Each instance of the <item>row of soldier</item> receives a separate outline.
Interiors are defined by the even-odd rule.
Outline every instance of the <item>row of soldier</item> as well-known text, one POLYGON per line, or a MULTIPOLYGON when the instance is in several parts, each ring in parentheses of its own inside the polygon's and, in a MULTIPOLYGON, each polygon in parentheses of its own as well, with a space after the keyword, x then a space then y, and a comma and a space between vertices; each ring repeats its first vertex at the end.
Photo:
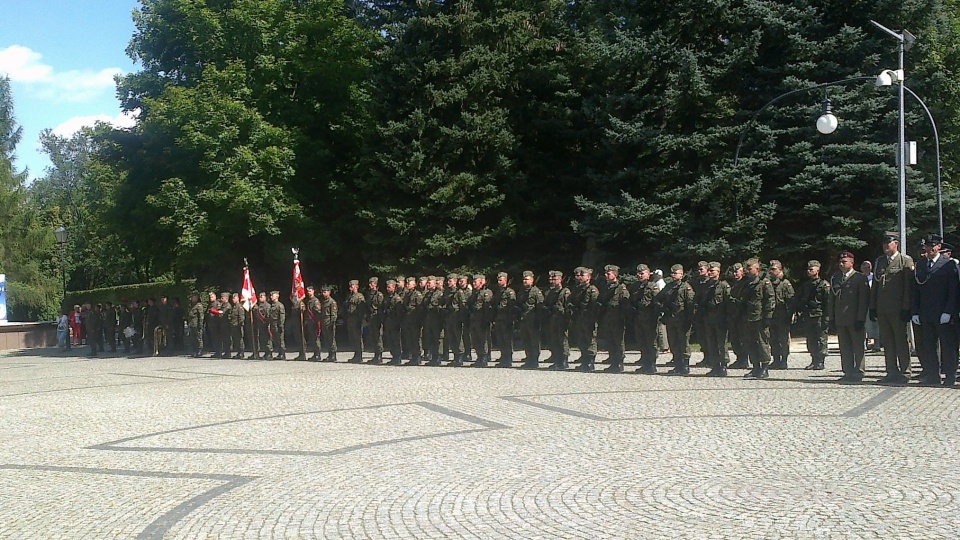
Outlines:
MULTIPOLYGON (((681 265, 672 266, 669 281, 655 279, 646 264, 637 266, 635 282, 623 284, 618 266, 607 265, 597 286, 590 268, 578 267, 569 288, 561 271, 549 271, 549 287, 541 291, 532 272, 522 272, 522 285, 514 290, 506 273, 498 273, 496 289, 488 288, 485 275, 389 279, 381 292, 378 277, 370 278, 364 293, 355 279, 349 283, 343 320, 354 354, 349 362, 361 363, 364 349, 373 352, 372 363, 399 364, 406 358, 408 364, 489 366, 495 346, 500 352, 496 365, 504 368, 514 365, 514 338, 518 333, 524 356, 519 360, 523 369, 539 368, 541 347, 549 351, 549 369, 569 369, 571 346, 579 350, 579 371, 594 371, 598 341, 608 352, 606 372, 624 372, 624 335, 631 325, 640 352, 639 373, 656 373, 658 324, 665 325, 669 347, 673 354, 671 374, 690 374, 690 335, 695 335, 704 354, 700 366, 709 368, 708 376, 725 376, 728 369, 749 369, 748 378, 768 378, 768 370, 788 368, 791 328, 800 328, 812 359, 807 369, 824 369, 828 330, 838 333, 844 381, 857 382, 863 378, 864 324, 868 318, 878 322, 886 356, 887 382, 905 382, 910 373, 910 354, 907 342, 910 319, 920 330, 935 332, 924 343, 943 339, 932 325, 922 328, 926 310, 918 302, 931 296, 920 280, 913 280, 913 259, 900 253, 897 239, 892 233, 883 239, 884 256, 877 259, 875 279, 865 281, 853 277, 853 255, 846 251, 839 256, 837 272, 828 281, 820 277, 821 263, 809 261, 805 278, 795 290, 778 261, 771 261, 764 276, 757 258, 732 265, 722 280, 720 263, 700 261, 695 277, 687 278, 681 265), (736 360, 728 366, 728 342, 736 360)), ((179 305, 167 308, 166 299, 137 310, 135 302, 116 316, 120 328, 133 328, 132 349, 138 351, 145 340, 153 355, 184 340, 177 320, 186 321, 186 337, 194 356, 202 355, 204 340, 216 356, 241 358, 249 351, 253 358, 287 358, 286 327, 300 360, 336 361, 338 306, 327 286, 319 294, 309 286, 303 299, 291 298, 292 312, 289 321, 278 291, 260 297, 246 310, 237 293, 210 294, 205 304, 195 294, 181 320, 179 305)), ((922 383, 933 379, 929 360, 946 348, 937 344, 933 353, 921 346, 922 383)), ((948 352, 945 366, 937 368, 951 385, 956 373, 955 352, 951 372, 948 352)), ((941 247, 942 239, 928 235, 926 245, 941 247)))

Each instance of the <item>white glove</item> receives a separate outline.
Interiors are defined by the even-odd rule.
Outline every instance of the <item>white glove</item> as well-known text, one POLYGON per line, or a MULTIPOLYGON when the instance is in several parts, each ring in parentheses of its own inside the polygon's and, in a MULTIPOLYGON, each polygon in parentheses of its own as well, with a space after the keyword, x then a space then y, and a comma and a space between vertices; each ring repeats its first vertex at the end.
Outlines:
POLYGON ((913 324, 918 325, 920 325, 921 324, 918 315, 914 315, 913 314, 912 319, 913 324))
POLYGON ((947 324, 949 323, 951 319, 951 315, 948 313, 942 313, 940 317, 940 324, 947 324))

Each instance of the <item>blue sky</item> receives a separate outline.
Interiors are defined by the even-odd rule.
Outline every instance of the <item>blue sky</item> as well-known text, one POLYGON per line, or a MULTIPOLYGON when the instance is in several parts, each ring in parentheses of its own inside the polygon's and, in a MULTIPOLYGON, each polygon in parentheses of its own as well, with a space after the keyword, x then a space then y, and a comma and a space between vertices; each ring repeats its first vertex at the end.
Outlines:
POLYGON ((97 119, 114 122, 119 125, 130 125, 131 119, 120 117, 119 103, 116 98, 113 75, 135 71, 136 67, 126 55, 125 50, 134 31, 131 14, 140 4, 134 0, 0 0, 0 74, 10 76, 17 122, 24 128, 24 136, 17 150, 17 169, 28 167, 32 178, 40 177, 49 162, 40 150, 37 140, 41 130, 49 128, 66 137, 84 125, 91 125, 97 119))

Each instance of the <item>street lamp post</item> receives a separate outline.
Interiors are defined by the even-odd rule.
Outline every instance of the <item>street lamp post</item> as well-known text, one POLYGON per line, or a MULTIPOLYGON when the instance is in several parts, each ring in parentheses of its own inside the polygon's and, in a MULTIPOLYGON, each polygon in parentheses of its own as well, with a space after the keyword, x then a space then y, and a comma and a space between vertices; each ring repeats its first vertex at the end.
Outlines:
POLYGON ((871 19, 871 23, 891 36, 898 40, 898 69, 895 73, 887 69, 877 77, 877 86, 887 86, 895 82, 898 86, 898 102, 899 107, 897 156, 898 168, 898 183, 899 229, 901 249, 906 249, 906 203, 905 142, 904 63, 904 53, 906 48, 914 43, 916 37, 904 29, 900 34, 871 19))
POLYGON ((54 231, 56 240, 59 250, 61 266, 62 286, 64 307, 65 309, 66 293, 66 264, 65 257, 66 245, 68 237, 68 232, 66 228, 61 225, 54 231))

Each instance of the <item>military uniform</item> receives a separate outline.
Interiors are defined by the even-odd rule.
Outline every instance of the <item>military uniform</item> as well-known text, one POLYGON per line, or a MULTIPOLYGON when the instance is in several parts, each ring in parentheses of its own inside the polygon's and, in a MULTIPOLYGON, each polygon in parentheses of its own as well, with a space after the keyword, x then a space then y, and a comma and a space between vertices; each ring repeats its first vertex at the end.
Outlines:
MULTIPOLYGON (((707 376, 726 376, 727 372, 728 358, 726 345, 727 335, 727 326, 730 319, 732 306, 731 299, 731 287, 727 280, 717 279, 708 279, 707 283, 696 297, 697 311, 703 322, 703 336, 701 342, 705 359, 712 369, 707 376)), ((709 268, 719 273, 721 266, 719 262, 709 262, 709 268)))
POLYGON ((136 333, 132 336, 132 346, 134 354, 142 354, 143 352, 145 323, 144 318, 145 311, 143 307, 138 304, 131 310, 131 325, 134 329, 136 333))
MULTIPOLYGON (((794 298, 794 311, 798 314, 799 324, 802 329, 806 339, 806 348, 811 357, 811 363, 804 369, 823 370, 827 353, 827 345, 829 322, 829 313, 828 309, 830 293, 830 284, 819 276, 804 281, 799 285, 794 298)), ((820 269, 820 263, 815 260, 810 260, 807 265, 808 270, 815 267, 820 269)))
MULTIPOLYGON (((694 296, 699 299, 708 285, 709 280, 706 274, 709 264, 707 261, 698 261, 698 274, 695 279, 688 280, 694 291, 694 296)), ((700 344, 703 349, 704 338, 705 332, 703 316, 699 310, 695 310, 691 337, 691 341, 700 344)), ((694 367, 712 367, 707 359, 705 354, 704 358, 694 367)))
MULTIPOLYGON (((498 289, 493 303, 494 313, 494 325, 493 329, 500 355, 497 365, 499 367, 512 367, 513 351, 514 327, 517 315, 516 292, 510 286, 503 286, 498 289)), ((502 272, 498 274, 498 279, 506 280, 508 276, 502 272)))
POLYGON ((383 344, 383 330, 384 322, 383 317, 384 299, 384 295, 378 288, 379 279, 375 276, 368 279, 368 288, 365 293, 366 297, 367 321, 367 337, 366 341, 373 350, 374 354, 373 358, 368 362, 372 364, 378 364, 382 363, 383 344))
MULTIPOLYGON (((331 362, 335 362, 337 353, 336 330, 338 315, 338 303, 331 297, 325 295, 318 301, 320 309, 319 315, 320 333, 319 339, 323 350, 325 350, 327 355, 324 361, 331 362)), ((323 287, 324 292, 330 292, 330 287, 323 287)))
MULTIPOLYGON (((648 279, 635 281, 629 289, 631 307, 632 305, 635 338, 640 352, 640 356, 638 372, 646 374, 656 374, 657 350, 657 327, 659 322, 660 310, 656 302, 656 298, 659 292, 656 282, 648 277, 648 279)), ((643 264, 637 266, 638 272, 649 272, 647 265, 643 264)))
POLYGON ((266 299, 266 295, 262 295, 263 299, 254 304, 251 309, 253 322, 252 331, 251 347, 253 352, 253 359, 259 359, 261 358, 269 360, 272 356, 272 347, 270 341, 269 327, 270 307, 266 299))
POLYGON ((268 331, 271 342, 270 349, 275 359, 282 360, 286 360, 285 334, 286 318, 286 312, 285 307, 279 299, 273 297, 278 295, 280 291, 272 291, 268 311, 268 331))
MULTIPOLYGON (((844 381, 859 382, 865 374, 864 353, 865 323, 869 306, 870 288, 867 278, 861 273, 852 268, 845 274, 839 271, 831 277, 831 291, 829 307, 831 325, 835 327, 838 337, 844 381)), ((850 252, 841 253, 841 258, 854 258, 850 252)))
POLYGON ((119 311, 119 325, 120 337, 123 348, 123 352, 128 355, 131 351, 131 339, 126 334, 125 329, 133 325, 132 311, 129 305, 121 305, 119 311))
POLYGON ((321 361, 321 347, 322 321, 321 323, 323 308, 320 298, 315 295, 309 295, 311 290, 315 291, 314 287, 307 287, 308 294, 302 301, 304 305, 302 310, 303 320, 303 325, 302 329, 305 346, 304 357, 308 351, 313 353, 309 359, 310 361, 321 361))
MULTIPOLYGON (((474 288, 470 295, 467 306, 469 314, 468 318, 471 337, 471 344, 477 355, 474 367, 486 367, 490 360, 492 309, 493 292, 488 288, 484 286, 474 288)), ((475 281, 485 277, 479 274, 474 276, 475 281)), ((469 350, 466 355, 469 357, 469 350)))
MULTIPOLYGON (((913 323, 919 327, 918 354, 922 369, 919 379, 921 385, 930 386, 942 384, 949 386, 955 386, 958 364, 958 343, 956 329, 960 291, 958 287, 958 269, 956 263, 939 252, 935 261, 925 257, 917 261, 911 293, 911 307, 913 323), (941 373, 944 378, 941 382, 941 373)), ((920 246, 942 244, 942 239, 937 235, 926 235, 920 246)))
MULTIPOLYGON (((231 339, 230 316, 232 307, 229 301, 229 296, 222 295, 219 303, 221 315, 215 321, 218 327, 218 334, 220 337, 221 358, 229 358, 231 347, 231 339)), ((151 336, 156 336, 155 328, 160 325, 152 325, 151 336)), ((156 306, 157 319, 154 320, 159 320, 159 308, 156 306)))
MULTIPOLYGON (((910 349, 908 341, 908 326, 911 316, 911 292, 914 281, 914 261, 910 256, 900 253, 898 249, 892 256, 882 255, 876 259, 874 266, 874 281, 872 286, 869 313, 871 318, 875 318, 878 324, 885 357, 886 375, 880 382, 904 383, 909 378, 911 361, 910 349)), ((897 233, 888 233, 885 239, 885 243, 897 241, 897 233)))
POLYGON ((236 297, 230 304, 230 309, 227 315, 230 329, 231 346, 234 352, 233 358, 238 359, 244 358, 245 348, 243 330, 246 311, 242 304, 241 305, 236 297))
MULTIPOLYGON (((383 318, 384 322, 383 338, 385 348, 390 351, 391 355, 390 365, 400 365, 402 362, 401 329, 403 304, 403 298, 397 291, 389 292, 389 289, 384 298, 383 318)), ((394 280, 389 280, 388 285, 395 284, 394 280)))
POLYGON ((434 283, 434 287, 425 291, 423 300, 424 320, 422 333, 424 354, 429 366, 440 366, 442 357, 441 352, 443 346, 441 340, 444 313, 443 298, 443 292, 437 285, 438 277, 430 275, 429 280, 434 283))
POLYGON ((202 332, 203 322, 206 309, 198 297, 192 304, 189 309, 186 317, 187 321, 187 325, 190 335, 191 354, 195 357, 201 357, 203 345, 202 332))
MULTIPOLYGON (((365 319, 367 313, 365 296, 358 291, 350 293, 346 301, 346 322, 348 339, 354 348, 354 354, 350 361, 352 363, 358 363, 362 362, 362 356, 364 348, 362 336, 365 319)), ((359 287, 359 280, 351 280, 348 285, 351 287, 359 287)))
MULTIPOLYGON (((769 277, 773 287, 775 303, 773 314, 770 325, 771 362, 770 369, 787 369, 789 365, 790 341, 790 331, 793 315, 792 305, 795 294, 794 288, 791 282, 782 276, 778 278, 769 277)), ((771 261, 771 265, 780 265, 779 261, 771 261)))
POLYGON ((610 365, 605 371, 618 373, 623 372, 624 352, 624 337, 627 311, 629 307, 629 293, 625 285, 619 282, 619 267, 615 265, 608 265, 604 268, 606 274, 613 273, 615 280, 607 279, 606 283, 598 291, 598 334, 609 352, 608 361, 610 365))
POLYGON ((563 274, 559 271, 550 271, 548 275, 555 280, 544 296, 545 323, 544 324, 547 348, 550 352, 549 359, 552 363, 548 368, 554 370, 564 370, 568 368, 569 348, 568 328, 572 307, 570 303, 571 292, 567 287, 563 286, 561 281, 563 274))
MULTIPOLYGON (((206 304, 204 327, 207 335, 207 340, 210 350, 214 357, 220 357, 222 344, 219 332, 220 330, 218 318, 221 316, 220 305, 215 294, 211 293, 206 304)), ((147 334, 146 321, 143 324, 144 328, 143 335, 147 334)))
POLYGON ((106 341, 110 348, 110 352, 116 352, 117 315, 117 311, 111 303, 103 310, 103 329, 106 341))
POLYGON ((452 353, 452 366, 463 365, 462 361, 464 352, 463 329, 460 310, 465 310, 465 305, 461 303, 462 298, 456 286, 458 276, 450 273, 447 277, 447 287, 442 294, 442 305, 444 316, 444 356, 446 360, 452 353))
MULTIPOLYGON (((681 275, 679 279, 675 278, 665 286, 663 290, 659 293, 657 301, 661 308, 663 314, 662 319, 667 329, 668 341, 673 357, 674 368, 667 373, 677 375, 687 375, 690 371, 690 359, 691 355, 689 340, 695 314, 695 290, 681 275)), ((671 272, 682 272, 683 268, 679 265, 671 266, 671 272)))
MULTIPOLYGON (((742 337, 753 368, 745 377, 749 378, 768 378, 768 371, 771 360, 770 337, 770 326, 775 306, 773 285, 767 277, 758 274, 754 276, 745 276, 743 286, 740 291, 739 302, 742 320, 742 337)), ((754 266, 759 267, 759 261, 750 261, 745 265, 748 269, 754 266)))
POLYGON ((527 369, 537 369, 539 365, 540 347, 540 310, 544 299, 539 287, 532 285, 533 273, 526 270, 523 275, 531 284, 525 284, 517 296, 517 305, 519 309, 518 327, 522 346, 525 352, 522 368, 527 369))
POLYGON ((84 309, 81 316, 85 326, 87 336, 87 340, 90 347, 89 356, 97 356, 98 352, 102 352, 103 349, 101 313, 94 307, 84 309))
MULTIPOLYGON (((743 311, 740 300, 746 281, 744 277, 738 279, 732 274, 730 279, 731 291, 731 319, 727 324, 728 338, 735 357, 734 363, 728 366, 732 369, 747 369, 751 367, 748 349, 744 338, 745 326, 743 311)), ((731 268, 731 272, 743 271, 743 264, 735 263, 731 268)))
POLYGON ((409 288, 410 283, 416 285, 416 278, 411 277, 407 279, 408 287, 403 297, 402 310, 403 316, 401 334, 403 354, 411 359, 407 365, 420 365, 422 361, 422 346, 421 339, 423 320, 423 293, 415 288, 409 288))
POLYGON ((596 338, 597 334, 596 325, 597 316, 599 291, 589 280, 592 275, 592 270, 582 267, 575 269, 575 274, 582 277, 585 281, 579 281, 576 287, 571 292, 573 311, 572 323, 574 340, 580 351, 579 365, 578 370, 585 372, 593 372, 597 348, 596 338))

